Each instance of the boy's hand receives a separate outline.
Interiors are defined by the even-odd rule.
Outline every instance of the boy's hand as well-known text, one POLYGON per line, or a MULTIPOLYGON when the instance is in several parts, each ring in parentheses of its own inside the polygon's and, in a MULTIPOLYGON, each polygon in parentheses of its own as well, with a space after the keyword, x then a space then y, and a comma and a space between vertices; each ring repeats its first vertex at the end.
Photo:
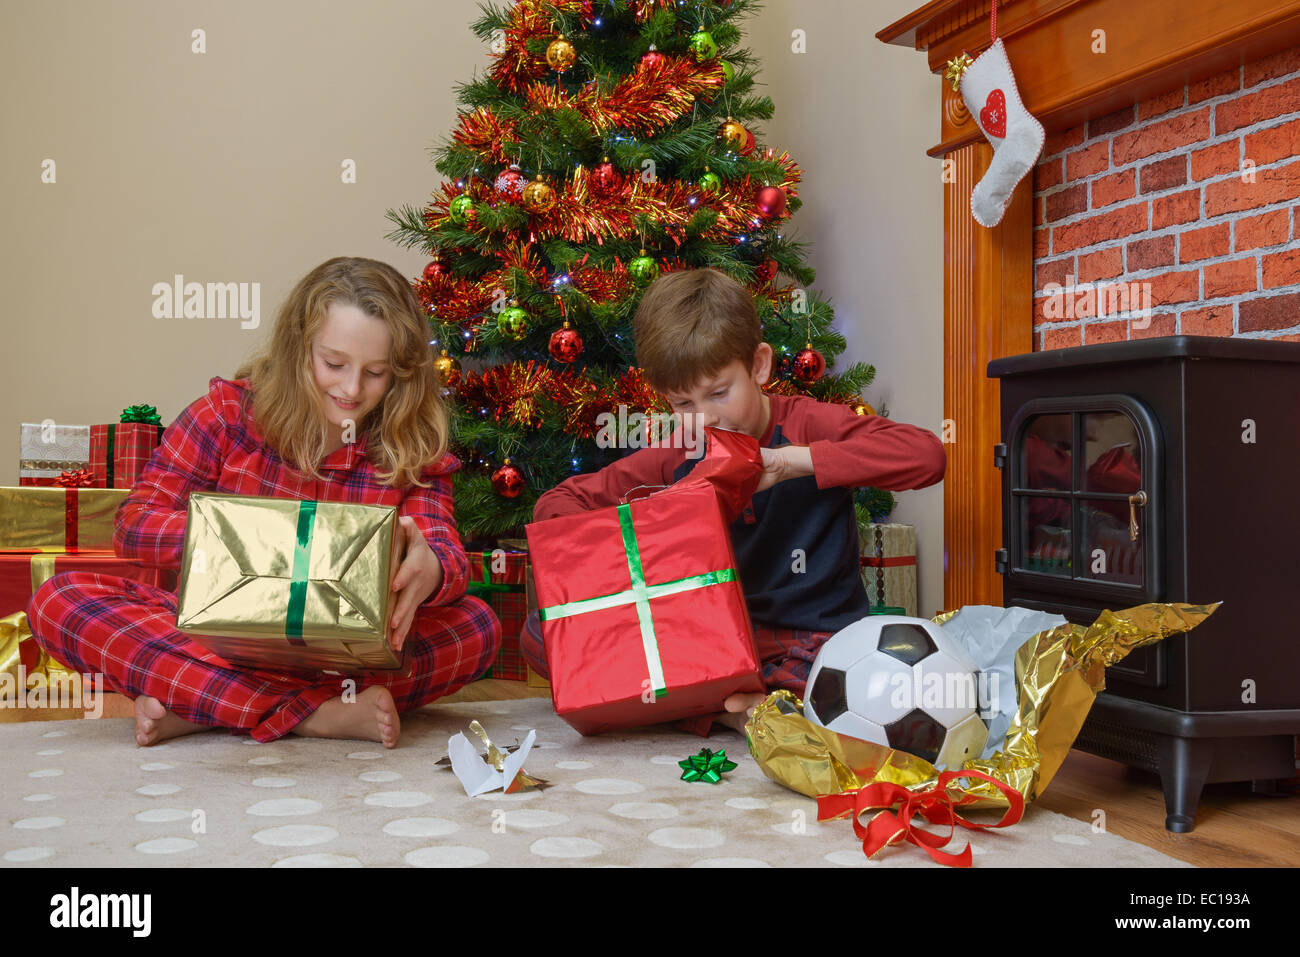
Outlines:
POLYGON ((392 580, 392 589, 397 595, 390 621, 390 644, 394 651, 400 652, 419 604, 441 587, 444 575, 441 563, 411 517, 401 517, 399 521, 399 529, 405 540, 405 553, 400 565, 392 580))
POLYGON ((764 470, 755 492, 760 492, 783 480, 813 474, 812 463, 808 447, 787 445, 774 448, 760 448, 764 470))

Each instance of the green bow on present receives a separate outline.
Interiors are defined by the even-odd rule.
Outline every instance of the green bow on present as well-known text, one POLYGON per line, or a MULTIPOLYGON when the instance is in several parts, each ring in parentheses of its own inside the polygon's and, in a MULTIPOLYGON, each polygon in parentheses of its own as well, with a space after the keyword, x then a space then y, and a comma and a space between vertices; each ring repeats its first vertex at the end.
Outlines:
POLYGON ((138 404, 129 406, 122 411, 120 419, 120 423, 142 423, 156 425, 161 425, 161 418, 155 407, 151 405, 138 404))
POLYGON ((738 764, 727 759, 725 750, 721 749, 716 752, 704 748, 697 754, 677 763, 684 770, 680 780, 691 782, 703 780, 712 783, 718 783, 721 779, 721 774, 734 770, 738 764))

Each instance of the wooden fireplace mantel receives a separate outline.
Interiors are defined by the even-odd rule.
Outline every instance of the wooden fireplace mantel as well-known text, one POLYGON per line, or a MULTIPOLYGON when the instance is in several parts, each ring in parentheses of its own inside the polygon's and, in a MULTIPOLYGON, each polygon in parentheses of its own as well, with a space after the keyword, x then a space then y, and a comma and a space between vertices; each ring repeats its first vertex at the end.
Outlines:
MULTIPOLYGON (((1021 181, 1001 222, 991 230, 976 224, 970 212, 970 194, 992 160, 993 151, 944 73, 947 61, 964 51, 974 59, 990 45, 990 0, 932 0, 876 34, 879 40, 926 52, 928 70, 936 75, 939 142, 926 153, 951 160, 944 205, 945 375, 944 417, 954 425, 945 484, 945 610, 968 604, 1002 604, 1002 580, 994 569, 994 553, 1002 544, 1001 476, 993 463, 993 447, 1001 440, 998 380, 986 377, 987 362, 997 357, 1032 352, 1033 236, 1032 175, 1021 181)), ((996 20, 1024 104, 1049 132, 1068 128, 1300 43, 1300 0, 1000 0, 996 20), (1095 49, 1104 36, 1104 52, 1095 49)))

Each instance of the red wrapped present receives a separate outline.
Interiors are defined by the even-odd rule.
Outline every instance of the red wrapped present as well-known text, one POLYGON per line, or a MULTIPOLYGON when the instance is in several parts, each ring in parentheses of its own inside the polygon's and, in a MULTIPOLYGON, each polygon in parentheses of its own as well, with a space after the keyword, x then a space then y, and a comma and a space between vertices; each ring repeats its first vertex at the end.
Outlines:
MULTIPOLYGON (((91 551, 65 552, 60 549, 0 552, 0 617, 24 612, 35 591, 55 574, 71 571, 86 571, 132 579, 154 585, 160 585, 160 570, 135 563, 118 557, 110 551, 91 551)), ((40 650, 34 643, 24 643, 22 647, 22 662, 30 671, 35 669, 40 650)))
POLYGON ((526 528, 556 713, 584 735, 720 712, 725 698, 736 692, 763 692, 760 664, 728 529, 752 496, 762 470, 757 441, 741 433, 708 428, 706 457, 685 477, 668 488, 632 502, 530 524, 526 528))
POLYGON ((525 681, 528 667, 522 656, 519 639, 527 615, 525 589, 528 567, 528 552, 501 548, 491 552, 473 551, 467 552, 471 580, 467 585, 467 594, 476 596, 487 602, 502 623, 502 642, 497 655, 484 677, 525 681))
POLYGON ((134 405, 123 410, 119 424, 95 425, 90 426, 90 465, 96 488, 131 488, 161 440, 163 429, 159 415, 153 406, 134 405))

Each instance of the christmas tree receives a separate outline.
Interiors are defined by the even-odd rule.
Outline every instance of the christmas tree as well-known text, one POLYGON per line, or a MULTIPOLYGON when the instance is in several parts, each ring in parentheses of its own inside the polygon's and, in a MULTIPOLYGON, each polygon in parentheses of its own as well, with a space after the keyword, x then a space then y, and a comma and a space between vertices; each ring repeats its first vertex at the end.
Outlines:
MULTIPOLYGON (((759 8, 753 0, 521 0, 504 7, 485 4, 472 31, 491 44, 493 64, 486 74, 458 87, 458 126, 437 152, 436 167, 447 179, 424 206, 387 212, 397 228, 388 238, 432 256, 414 289, 426 307, 453 411, 453 451, 465 464, 455 477, 456 519, 464 539, 521 535, 537 496, 572 474, 597 470, 643 443, 669 409, 636 371, 631 321, 646 285, 664 271, 711 267, 751 288, 763 330, 777 360, 769 392, 808 395, 875 414, 862 397, 876 370, 860 362, 834 375, 828 370, 847 343, 832 327, 833 308, 815 292, 805 244, 785 235, 786 222, 798 207, 799 168, 788 154, 758 145, 754 125, 773 116, 773 101, 754 92, 759 64, 742 46, 738 22, 759 8)), ((857 491, 860 516, 880 517, 893 507, 889 493, 866 489, 857 491)))

